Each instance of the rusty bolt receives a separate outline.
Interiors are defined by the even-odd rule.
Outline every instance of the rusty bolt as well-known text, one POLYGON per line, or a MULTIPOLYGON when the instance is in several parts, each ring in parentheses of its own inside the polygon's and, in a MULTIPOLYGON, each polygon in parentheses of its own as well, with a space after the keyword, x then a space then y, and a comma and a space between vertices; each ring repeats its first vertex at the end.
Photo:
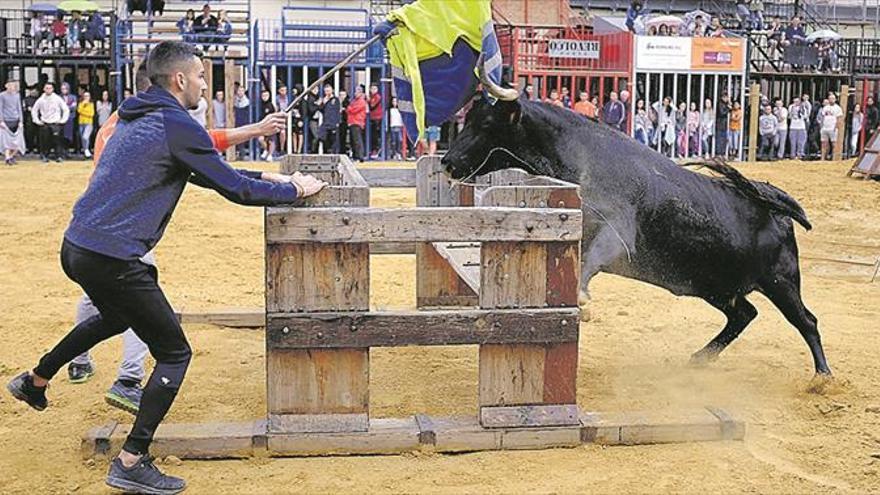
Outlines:
POLYGON ((322 332, 318 332, 317 335, 318 338, 321 339, 323 338, 323 334, 322 332))
POLYGON ((526 202, 524 201, 520 201, 519 203, 519 207, 521 207, 521 208, 526 206, 526 202))
POLYGON ((309 227, 309 230, 310 234, 314 235, 318 232, 316 227, 309 227))
POLYGON ((349 225, 351 220, 350 217, 346 216, 343 216, 342 219, 342 223, 345 225, 349 225))
POLYGON ((358 329, 357 325, 351 325, 350 330, 352 332, 356 332, 358 329))
POLYGON ((564 222, 565 221, 567 221, 569 217, 568 214, 564 213, 561 213, 559 216, 560 220, 564 222))
POLYGON ((561 321, 561 325, 563 326, 567 326, 568 322, 568 321, 564 319, 561 321))
POLYGON ((282 333, 285 334, 289 334, 290 332, 290 331, 289 327, 285 326, 284 328, 283 326, 282 333))

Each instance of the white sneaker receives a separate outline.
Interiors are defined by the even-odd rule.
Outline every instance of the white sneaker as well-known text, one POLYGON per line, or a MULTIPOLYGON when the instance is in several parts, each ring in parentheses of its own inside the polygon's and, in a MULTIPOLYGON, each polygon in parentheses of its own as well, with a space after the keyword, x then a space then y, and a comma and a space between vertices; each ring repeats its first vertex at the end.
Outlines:
POLYGON ((274 156, 270 155, 266 157, 266 161, 269 162, 273 162, 275 160, 274 156))
POLYGON ((264 151, 260 156, 261 160, 266 160, 266 159, 268 155, 268 151, 264 151))
POLYGON ((91 158, 92 156, 91 152, 88 150, 84 150, 84 154, 86 158, 91 158))

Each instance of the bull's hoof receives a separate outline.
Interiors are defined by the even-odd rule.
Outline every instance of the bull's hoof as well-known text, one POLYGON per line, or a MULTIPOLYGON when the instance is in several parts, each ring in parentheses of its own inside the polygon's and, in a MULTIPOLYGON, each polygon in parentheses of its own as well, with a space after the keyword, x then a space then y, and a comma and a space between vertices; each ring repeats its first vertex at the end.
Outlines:
POLYGON ((841 391, 843 384, 836 380, 829 370, 827 373, 816 373, 807 388, 807 392, 820 395, 830 395, 841 391))
POLYGON ((590 301, 588 296, 584 293, 580 291, 578 299, 578 304, 580 312, 580 318, 581 322, 589 322, 591 319, 590 301))
POLYGON ((589 307, 589 305, 581 305, 580 307, 579 305, 580 315, 580 321, 583 322, 588 322, 591 320, 592 314, 591 316, 591 311, 589 307))
POLYGON ((697 352, 692 355, 688 363, 692 366, 700 367, 707 366, 708 364, 717 360, 719 356, 719 352, 709 349, 704 348, 697 352))

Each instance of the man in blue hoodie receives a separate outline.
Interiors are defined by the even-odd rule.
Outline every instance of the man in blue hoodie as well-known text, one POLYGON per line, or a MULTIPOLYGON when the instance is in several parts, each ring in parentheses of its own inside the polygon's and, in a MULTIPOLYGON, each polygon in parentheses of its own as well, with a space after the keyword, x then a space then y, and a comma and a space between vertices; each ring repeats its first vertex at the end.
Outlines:
POLYGON ((131 327, 148 346, 157 364, 143 392, 142 402, 131 431, 118 457, 112 461, 106 483, 119 490, 155 494, 175 494, 186 488, 184 480, 160 473, 147 453, 154 434, 174 400, 193 354, 172 308, 158 284, 156 268, 138 260, 158 243, 188 181, 213 189, 231 201, 245 205, 264 206, 290 203, 321 190, 326 184, 311 177, 297 174, 268 182, 259 179, 260 172, 236 171, 217 153, 207 132, 189 116, 187 110, 196 106, 206 85, 200 50, 183 42, 162 42, 151 51, 147 64, 152 88, 123 102, 118 112, 120 118, 113 137, 107 144, 86 190, 74 206, 73 215, 60 251, 63 271, 83 288, 101 313, 77 325, 32 370, 12 379, 7 388, 14 396, 40 411, 48 407, 44 387, 63 365, 87 349, 131 327))

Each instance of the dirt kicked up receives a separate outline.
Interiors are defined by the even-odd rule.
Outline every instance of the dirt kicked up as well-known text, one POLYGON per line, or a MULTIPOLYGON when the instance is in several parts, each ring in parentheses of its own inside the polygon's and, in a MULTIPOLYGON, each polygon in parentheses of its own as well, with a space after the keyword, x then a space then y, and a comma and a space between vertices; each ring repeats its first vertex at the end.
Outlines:
MULTIPOLYGON (((835 381, 819 387, 812 383, 812 362, 802 338, 761 295, 750 296, 761 313, 753 324, 715 363, 706 368, 689 368, 686 359, 719 331, 724 317, 700 300, 676 297, 656 287, 602 274, 593 281, 593 320, 581 326, 578 403, 583 410, 639 410, 711 405, 722 407, 748 422, 744 442, 498 452, 458 455, 417 454, 383 457, 268 459, 166 463, 166 471, 187 478, 190 493, 457 493, 588 492, 613 493, 867 493, 880 491, 880 280, 871 283, 872 264, 880 254, 880 184, 843 177, 850 163, 784 163, 740 166, 745 175, 779 185, 802 203, 816 229, 809 233, 798 227, 805 302, 817 316, 835 381)), ((26 164, 0 168, 0 374, 3 383, 31 365, 70 329, 79 290, 61 271, 57 254, 73 203, 84 188, 92 167, 84 163, 26 164)), ((38 414, 0 392, 0 493, 105 493, 106 463, 81 460, 79 438, 87 428, 111 420, 130 422, 131 417, 103 403, 103 393, 114 379, 121 346, 117 338, 100 345, 93 353, 98 373, 85 385, 68 384, 63 369, 49 390, 50 409, 38 414)), ((157 252, 162 284, 174 307, 187 309, 256 308, 263 304, 263 242, 261 209, 235 206, 213 192, 189 187, 157 252)), ((185 328, 196 354, 168 422, 187 422, 254 419, 265 414, 263 332, 192 325, 185 328)), ((371 402, 373 416, 476 414, 477 368, 475 347, 377 349, 372 351, 371 402)), ((371 265, 371 304, 377 308, 409 308, 415 301, 414 256, 374 256, 371 265)), ((374 205, 399 206, 415 203, 413 190, 373 190, 374 205)))

